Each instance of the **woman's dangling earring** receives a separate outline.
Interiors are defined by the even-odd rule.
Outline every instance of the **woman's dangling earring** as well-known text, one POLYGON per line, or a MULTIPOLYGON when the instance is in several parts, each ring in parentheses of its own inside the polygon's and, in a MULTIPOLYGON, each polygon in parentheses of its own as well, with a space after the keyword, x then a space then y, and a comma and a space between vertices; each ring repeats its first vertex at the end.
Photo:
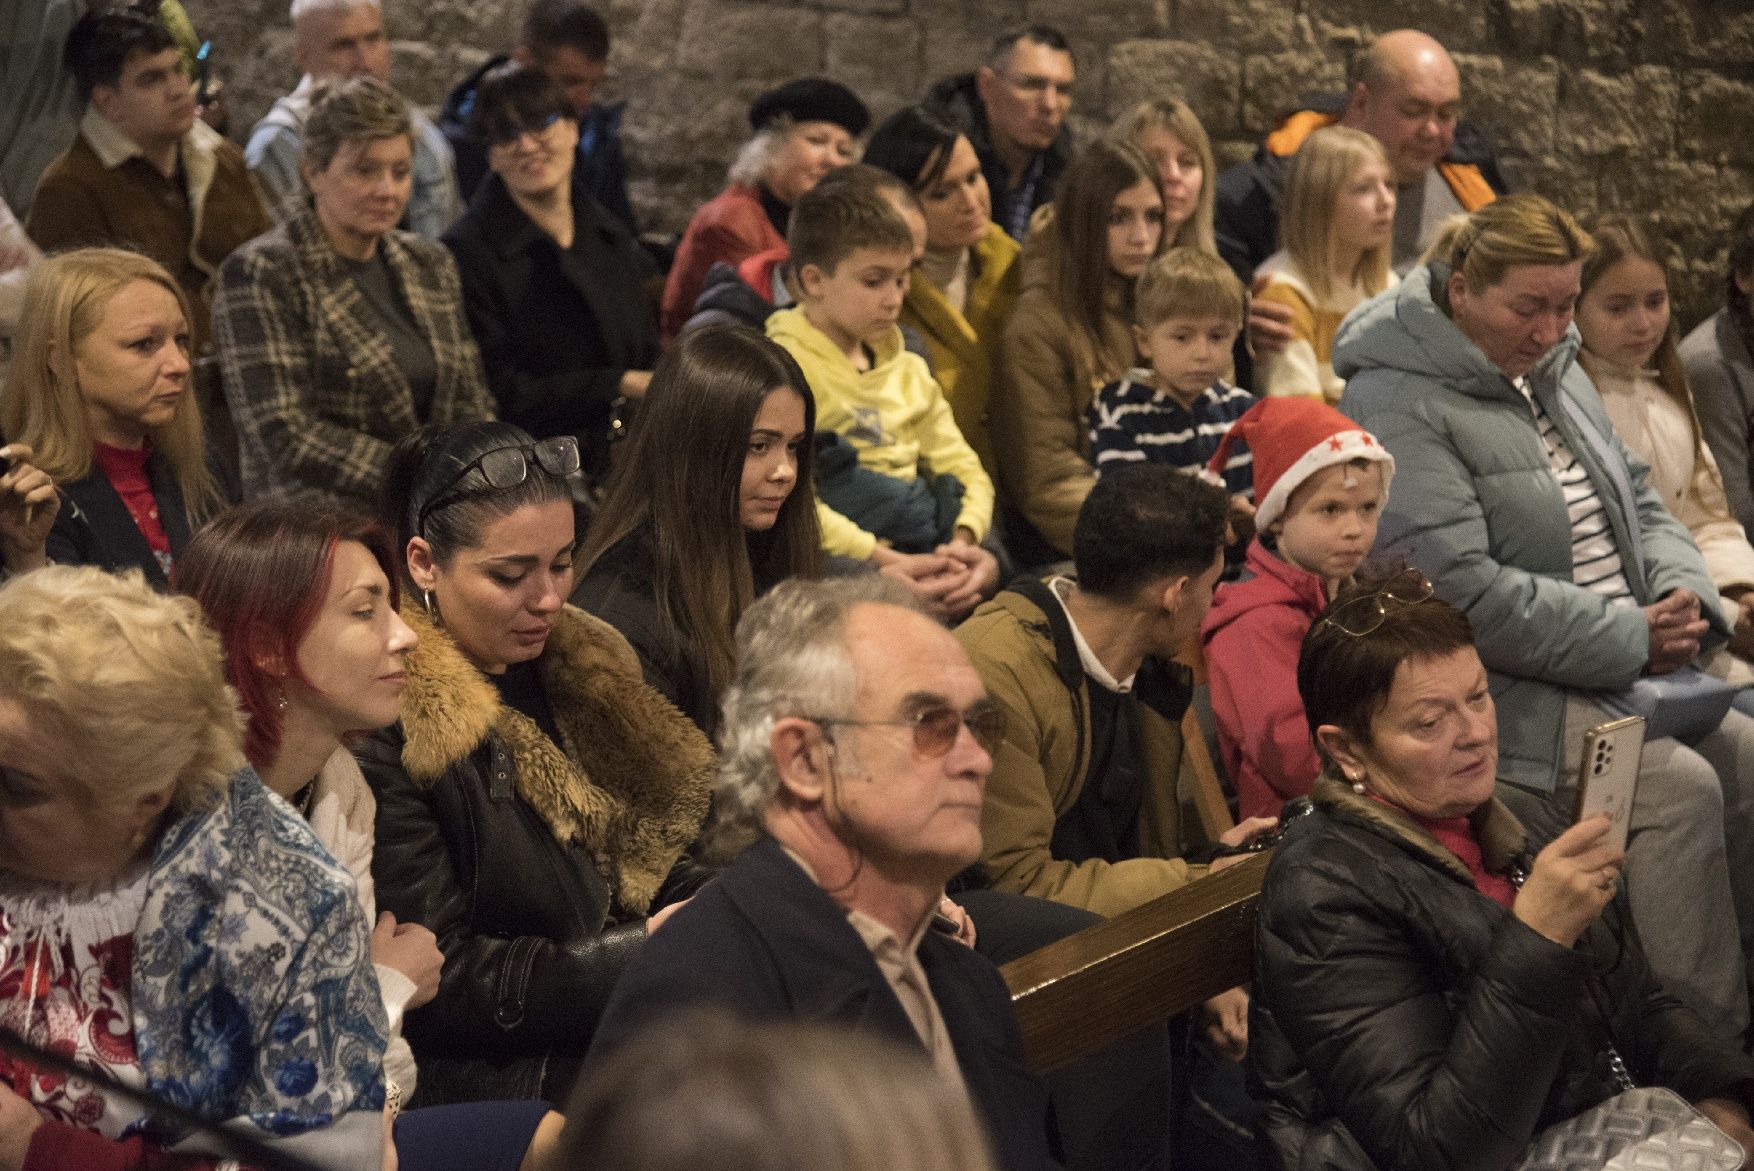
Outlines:
POLYGON ((1363 795, 1367 790, 1361 774, 1355 773, 1348 771, 1347 776, 1353 790, 1357 794, 1363 795))
POLYGON ((429 616, 435 616, 433 601, 433 597, 431 589, 426 589, 422 591, 423 604, 429 616))
POLYGON ((276 700, 276 710, 280 713, 284 713, 288 706, 288 698, 283 690, 276 700))

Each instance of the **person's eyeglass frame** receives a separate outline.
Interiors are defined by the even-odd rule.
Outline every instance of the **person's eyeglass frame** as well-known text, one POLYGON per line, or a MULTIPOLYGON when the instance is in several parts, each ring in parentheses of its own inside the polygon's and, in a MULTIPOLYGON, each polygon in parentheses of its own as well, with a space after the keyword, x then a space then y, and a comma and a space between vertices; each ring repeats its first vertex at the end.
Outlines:
POLYGON ((520 486, 529 478, 530 464, 562 480, 580 469, 580 456, 576 438, 567 434, 539 440, 529 444, 511 444, 487 450, 468 462, 427 500, 417 515, 414 535, 425 540, 425 525, 432 512, 461 498, 456 487, 472 472, 479 468, 490 489, 505 490, 520 486), (517 459, 497 459, 508 454, 517 459))
POLYGON ((1318 629, 1330 626, 1353 638, 1362 638, 1374 633, 1387 620, 1389 602, 1402 606, 1418 605, 1434 596, 1433 585, 1420 571, 1409 569, 1393 577, 1371 592, 1351 598, 1337 606, 1319 621, 1318 629), (1365 616, 1358 622, 1347 621, 1342 617, 1356 611, 1365 616))
POLYGON ((977 744, 990 755, 995 754, 1004 737, 1009 721, 1005 709, 989 701, 982 701, 964 711, 946 703, 927 703, 909 717, 893 719, 863 719, 806 715, 806 721, 831 729, 838 726, 861 727, 903 727, 912 729, 912 751, 922 760, 939 760, 953 749, 962 729, 966 727, 977 744))

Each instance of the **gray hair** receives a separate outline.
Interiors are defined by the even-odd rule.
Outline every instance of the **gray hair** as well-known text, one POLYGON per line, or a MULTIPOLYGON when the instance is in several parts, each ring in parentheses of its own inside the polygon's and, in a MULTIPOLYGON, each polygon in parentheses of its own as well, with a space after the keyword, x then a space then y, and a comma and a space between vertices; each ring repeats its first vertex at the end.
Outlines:
POLYGON ((291 0, 289 12, 291 22, 295 27, 306 17, 320 13, 343 11, 356 7, 368 5, 381 10, 380 0, 291 0))
POLYGON ((719 734, 720 763, 713 800, 713 823, 706 834, 715 855, 729 860, 753 839, 780 785, 770 746, 774 722, 785 717, 819 717, 848 711, 856 700, 860 684, 845 639, 846 620, 856 606, 867 603, 890 605, 925 614, 906 586, 877 573, 850 577, 785 581, 749 607, 737 626, 737 673, 725 696, 719 734))
POLYGON ((728 179, 731 183, 754 186, 763 181, 771 164, 778 155, 794 123, 790 115, 780 114, 772 119, 743 143, 728 170, 728 179))

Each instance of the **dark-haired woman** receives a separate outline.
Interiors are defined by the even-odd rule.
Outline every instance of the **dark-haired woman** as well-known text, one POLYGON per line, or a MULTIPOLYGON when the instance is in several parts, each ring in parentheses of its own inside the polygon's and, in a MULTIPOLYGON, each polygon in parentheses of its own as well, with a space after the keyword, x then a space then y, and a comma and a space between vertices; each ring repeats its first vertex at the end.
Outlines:
POLYGON ((400 1166, 408 1171, 513 1171, 535 1161, 559 1132, 560 1119, 540 1101, 474 1103, 397 1113, 398 1105, 417 1090, 416 1063, 401 1033, 405 1011, 428 1003, 436 993, 445 960, 430 929, 377 910, 372 871, 376 802, 346 743, 391 724, 400 714, 406 663, 417 637, 398 614, 394 559, 389 537, 377 524, 345 511, 268 500, 228 511, 201 529, 178 568, 177 586, 195 598, 224 643, 226 672, 248 718, 243 749, 264 783, 305 817, 323 845, 351 873, 371 935, 371 957, 390 1027, 383 1072, 400 1166))
POLYGON ((1266 874, 1256 922, 1256 977, 1248 1056, 1271 1168, 1357 1169, 1393 1167, 1496 1171, 1515 1167, 1535 1132, 1601 1103, 1632 1083, 1672 1088, 1753 1151, 1754 1065, 1717 1021, 1715 1030, 1658 986, 1634 930, 1619 877, 1624 855, 1607 840, 1608 818, 1600 815, 1566 828, 1550 803, 1497 780, 1498 740, 1493 698, 1468 620, 1414 573, 1349 591, 1325 611, 1303 643, 1297 683, 1325 768, 1314 789, 1315 813, 1290 824, 1266 874))
POLYGON ((1004 330, 1001 375, 991 413, 992 439, 1003 472, 1001 485, 1012 507, 1037 531, 1047 547, 1017 553, 1023 561, 1069 556, 1076 513, 1094 482, 1085 417, 1092 398, 1103 385, 1124 375, 1139 360, 1132 322, 1134 283, 1163 246, 1164 204, 1157 169, 1133 146, 1097 141, 1084 150, 1062 176, 1057 187, 1052 231, 1044 240, 1041 264, 1026 264, 1025 285, 1004 330))
POLYGON ((638 653, 646 678, 710 736, 716 727, 720 695, 734 671, 734 626, 749 602, 785 577, 816 575, 819 548, 813 482, 814 397, 794 360, 779 346, 751 330, 713 326, 685 335, 661 361, 608 494, 578 553, 582 576, 573 600, 620 631, 638 653))
POLYGON ((470 132, 483 144, 490 173, 472 200, 468 211, 443 237, 457 260, 465 308, 500 416, 540 438, 567 433, 579 439, 584 469, 594 480, 607 472, 607 442, 616 398, 642 396, 658 351, 656 307, 647 289, 658 270, 624 224, 592 198, 583 177, 575 172, 579 125, 562 89, 541 71, 513 63, 489 72, 477 87, 470 132))
POLYGON ((961 431, 991 475, 998 472, 987 432, 987 412, 1003 326, 1017 298, 1019 245, 991 218, 991 198, 979 159, 968 137, 930 109, 914 105, 897 111, 871 134, 863 161, 900 177, 917 195, 927 228, 927 247, 903 304, 901 321, 925 337, 932 367, 961 431))
POLYGON ((1701 431, 1720 468, 1731 512, 1749 533, 1754 533, 1754 416, 1754 207, 1752 203, 1737 219, 1731 231, 1726 266, 1726 306, 1697 326, 1682 342, 1678 351, 1694 395, 1701 431))
POLYGON ((686 856, 706 813, 713 753, 697 729, 643 680, 638 659, 614 628, 568 605, 576 533, 567 477, 579 468, 577 445, 568 435, 539 441, 509 423, 485 422, 416 432, 393 452, 383 499, 386 526, 394 528, 412 601, 402 611, 421 643, 407 658, 401 721, 360 746, 359 761, 378 803, 372 868, 380 907, 434 930, 446 959, 436 997, 408 1015, 405 1031, 421 1070, 416 1105, 496 1098, 562 1099, 621 966, 648 931, 648 916, 688 894, 699 875, 686 856))

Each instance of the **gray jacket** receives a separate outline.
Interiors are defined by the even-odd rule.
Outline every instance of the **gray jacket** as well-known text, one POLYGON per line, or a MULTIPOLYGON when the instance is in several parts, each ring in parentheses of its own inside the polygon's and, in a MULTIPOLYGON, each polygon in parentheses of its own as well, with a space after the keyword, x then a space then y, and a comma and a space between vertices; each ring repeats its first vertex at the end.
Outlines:
MULTIPOLYGON (((1648 624, 1643 613, 1574 586, 1569 514, 1528 406, 1519 391, 1456 326, 1433 297, 1448 279, 1448 265, 1415 268, 1402 281, 1353 311, 1337 332, 1333 366, 1348 382, 1341 410, 1374 434, 1395 457, 1400 474, 1381 521, 1377 550, 1415 565, 1431 579, 1439 596, 1468 613, 1497 705, 1501 777, 1550 792, 1569 763, 1561 745, 1567 691, 1624 689, 1637 678, 1648 660, 1648 624)), ((1637 603, 1646 606, 1678 587, 1700 596, 1714 644, 1727 636, 1715 589, 1689 536, 1646 482, 1647 466, 1621 446, 1593 385, 1575 360, 1580 338, 1574 327, 1527 375, 1531 391, 1586 470, 1607 511, 1637 603), (1637 515, 1627 515, 1602 451, 1623 460, 1637 515), (1567 401, 1594 426, 1603 448, 1586 436, 1567 401)))
POLYGON ((1691 389, 1703 437, 1719 466, 1731 510, 1747 531, 1754 532, 1754 401, 1754 358, 1729 309, 1720 310, 1694 329, 1678 348, 1691 389))

